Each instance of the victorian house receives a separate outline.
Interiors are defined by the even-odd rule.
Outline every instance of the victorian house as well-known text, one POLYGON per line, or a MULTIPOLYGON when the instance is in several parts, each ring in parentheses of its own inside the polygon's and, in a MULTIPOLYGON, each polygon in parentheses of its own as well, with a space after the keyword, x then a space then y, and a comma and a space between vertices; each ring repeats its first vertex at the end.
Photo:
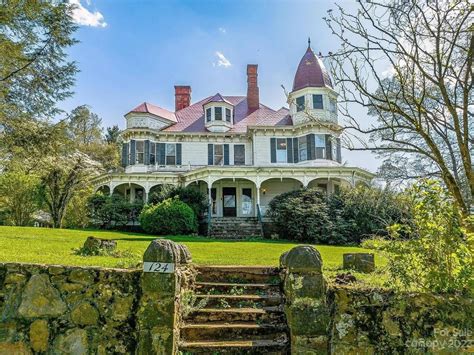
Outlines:
POLYGON ((175 86, 175 105, 174 112, 145 101, 125 115, 126 127, 122 134, 122 171, 109 173, 96 179, 96 188, 107 193, 119 193, 132 200, 145 200, 156 189, 165 184, 192 186, 205 192, 209 198, 209 222, 225 218, 246 217, 250 220, 265 215, 269 202, 279 194, 304 187, 318 188, 327 193, 337 192, 343 186, 351 187, 359 183, 368 184, 374 175, 360 168, 342 165, 340 134, 337 110, 337 96, 330 77, 321 60, 309 45, 296 70, 292 88, 287 98, 288 108, 273 109, 260 102, 259 93, 257 65, 251 63, 247 67, 247 93, 243 96, 229 96, 218 92, 193 103, 190 86, 175 86))

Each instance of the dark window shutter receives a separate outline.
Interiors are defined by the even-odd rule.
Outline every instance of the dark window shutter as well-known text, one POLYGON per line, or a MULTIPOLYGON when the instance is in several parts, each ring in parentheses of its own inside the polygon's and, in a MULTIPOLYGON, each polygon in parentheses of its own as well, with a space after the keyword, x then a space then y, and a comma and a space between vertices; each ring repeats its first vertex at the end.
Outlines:
POLYGON ((214 153, 213 144, 208 144, 208 165, 212 165, 214 164, 213 161, 214 161, 213 157, 214 153))
POLYGON ((337 147, 336 145, 337 155, 337 160, 340 164, 342 162, 341 145, 341 140, 342 139, 338 138, 336 140, 337 147))
POLYGON ((122 166, 125 167, 129 164, 129 143, 123 143, 122 146, 122 166))
POLYGON ((229 165, 229 144, 224 144, 224 165, 229 165))
POLYGON ((272 138, 270 139, 271 151, 271 163, 276 163, 276 138, 272 138))
POLYGON ((177 143, 176 146, 176 163, 177 165, 181 165, 182 163, 182 145, 181 143, 177 143))
POLYGON ((136 161, 136 142, 135 140, 131 140, 130 145, 130 165, 134 165, 136 161))
POLYGON ((333 159, 332 154, 332 142, 331 135, 327 134, 325 135, 326 147, 326 159, 331 160, 333 159))
POLYGON ((293 138, 293 161, 294 163, 298 163, 299 159, 298 140, 298 138, 293 138))
POLYGON ((144 163, 145 165, 149 165, 150 163, 150 142, 149 140, 145 140, 144 145, 144 163))
POLYGON ((294 162, 293 155, 293 139, 291 138, 287 138, 287 161, 288 163, 292 163, 294 162))
POLYGON ((157 145, 157 149, 158 165, 165 165, 165 154, 166 144, 164 143, 158 143, 157 145))
POLYGON ((316 158, 315 145, 315 136, 314 134, 310 134, 306 136, 307 138, 307 160, 313 160, 316 158))

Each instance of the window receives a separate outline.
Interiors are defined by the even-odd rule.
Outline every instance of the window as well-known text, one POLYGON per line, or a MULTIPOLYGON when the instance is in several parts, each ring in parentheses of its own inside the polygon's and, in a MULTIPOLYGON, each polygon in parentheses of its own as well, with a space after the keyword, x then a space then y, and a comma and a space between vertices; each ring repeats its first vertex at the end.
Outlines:
POLYGON ((297 112, 302 111, 305 109, 305 97, 303 96, 296 98, 296 104, 297 112))
POLYGON ((176 144, 166 144, 165 157, 166 155, 166 165, 176 165, 176 144))
POLYGON ((329 110, 330 112, 335 114, 337 110, 337 104, 335 99, 330 99, 329 102, 329 110))
POLYGON ((154 142, 150 142, 150 164, 153 165, 156 163, 155 150, 155 144, 154 142))
POLYGON ((211 108, 207 108, 206 111, 206 122, 210 122, 211 120, 211 108))
POLYGON ((252 192, 251 188, 243 188, 242 191, 242 203, 241 201, 242 207, 241 205, 243 215, 251 215, 252 211, 252 192))
POLYGON ((231 122, 231 110, 228 108, 225 109, 226 116, 226 120, 227 122, 231 122))
POLYGON ((214 112, 215 116, 215 120, 222 120, 222 107, 215 107, 214 110, 215 110, 214 112))
POLYGON ((315 143, 316 159, 325 159, 325 150, 326 148, 325 135, 317 134, 315 136, 315 143))
POLYGON ((313 108, 316 109, 323 109, 323 96, 321 95, 312 95, 313 97, 313 108))
POLYGON ((276 159, 277 163, 287 163, 287 142, 285 138, 278 138, 276 141, 276 159))
POLYGON ((336 139, 335 139, 331 137, 332 147, 332 160, 333 160, 337 161, 338 151, 337 153, 338 148, 336 139))
POLYGON ((221 144, 218 144, 214 145, 214 165, 223 165, 224 156, 223 151, 223 145, 221 144))
POLYGON ((245 165, 245 145, 241 144, 237 145, 234 145, 234 165, 245 165))
POLYGON ((136 141, 136 163, 139 164, 143 164, 144 162, 144 141, 136 141))
POLYGON ((143 202, 144 200, 144 190, 141 188, 135 188, 135 202, 143 202))
POLYGON ((298 143, 299 157, 299 161, 303 161, 307 160, 307 137, 305 136, 298 138, 298 143))

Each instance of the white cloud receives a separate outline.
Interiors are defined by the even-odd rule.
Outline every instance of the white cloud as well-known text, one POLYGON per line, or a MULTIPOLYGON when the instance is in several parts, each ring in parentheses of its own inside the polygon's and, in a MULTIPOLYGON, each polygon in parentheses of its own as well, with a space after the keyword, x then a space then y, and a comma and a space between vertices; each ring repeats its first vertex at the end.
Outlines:
POLYGON ((396 71, 394 67, 391 64, 387 66, 385 70, 382 71, 381 76, 383 78, 389 78, 393 77, 396 73, 396 71))
POLYGON ((218 29, 220 33, 225 34, 227 33, 226 29, 222 27, 218 27, 220 28, 218 29))
POLYGON ((216 51, 215 54, 218 58, 217 66, 222 66, 226 68, 231 66, 232 65, 230 61, 226 58, 222 52, 216 51))
MULTIPOLYGON (((68 0, 75 7, 72 12, 72 17, 75 22, 80 25, 95 27, 106 27, 107 23, 105 22, 104 17, 99 11, 92 12, 87 9, 81 4, 81 0, 68 0)), ((90 0, 86 0, 86 4, 90 6, 90 0)))

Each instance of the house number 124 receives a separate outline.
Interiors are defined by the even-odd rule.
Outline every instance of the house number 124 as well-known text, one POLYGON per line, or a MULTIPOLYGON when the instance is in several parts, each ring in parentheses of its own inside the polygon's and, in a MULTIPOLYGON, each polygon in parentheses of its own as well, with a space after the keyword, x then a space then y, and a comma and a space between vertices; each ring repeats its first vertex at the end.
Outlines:
POLYGON ((175 264, 174 263, 170 263, 150 262, 144 262, 143 267, 143 271, 146 272, 167 273, 173 273, 175 268, 175 264))

